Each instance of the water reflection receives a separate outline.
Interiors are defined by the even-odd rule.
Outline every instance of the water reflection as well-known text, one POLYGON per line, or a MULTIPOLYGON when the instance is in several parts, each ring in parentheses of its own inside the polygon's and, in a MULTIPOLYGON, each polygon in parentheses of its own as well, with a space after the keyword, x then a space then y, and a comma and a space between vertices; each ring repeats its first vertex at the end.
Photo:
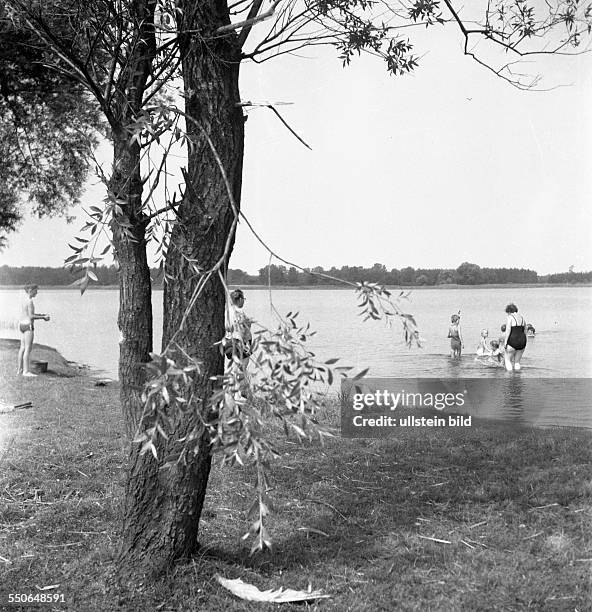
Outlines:
POLYGON ((517 373, 509 373, 503 378, 464 379, 463 383, 466 389, 469 400, 464 408, 465 414, 472 414, 477 418, 492 419, 517 424, 528 424, 540 426, 569 426, 592 428, 592 412, 590 399, 592 395, 592 378, 569 379, 565 378, 527 378, 517 373))
POLYGON ((502 390, 502 403, 501 418, 516 422, 524 422, 524 381, 520 375, 514 375, 510 374, 504 382, 502 390))
POLYGON ((443 378, 460 378, 462 375, 462 367, 461 369, 462 358, 458 359, 451 358, 449 357, 445 366, 443 378))
MULTIPOLYGON (((592 393, 592 379, 535 379, 523 377, 520 373, 506 373, 505 377, 460 378, 365 378, 358 382, 361 394, 380 392, 382 400, 367 404, 372 415, 385 413, 399 417, 409 414, 427 417, 457 415, 472 416, 475 426, 479 421, 491 420, 521 427, 526 425, 583 427, 592 428, 592 411, 589 404, 592 393), (388 394, 392 405, 398 396, 396 410, 391 409, 384 393, 388 394), (434 398, 428 403, 421 403, 429 397, 434 398)), ((343 390, 346 386, 354 383, 345 380, 343 390)))

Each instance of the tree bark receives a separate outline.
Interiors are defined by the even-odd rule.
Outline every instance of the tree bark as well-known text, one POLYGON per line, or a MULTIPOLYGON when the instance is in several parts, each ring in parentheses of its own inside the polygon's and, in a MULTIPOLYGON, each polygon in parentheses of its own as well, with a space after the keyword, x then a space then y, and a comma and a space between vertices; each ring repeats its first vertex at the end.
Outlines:
POLYGON ((140 173, 140 149, 137 143, 130 145, 129 136, 123 131, 114 134, 114 157, 113 172, 110 182, 110 190, 117 200, 125 200, 124 214, 113 221, 113 239, 116 257, 119 264, 119 306, 118 325, 120 336, 119 379, 121 383, 120 398, 128 437, 133 438, 137 426, 141 407, 140 395, 145 379, 143 364, 147 362, 152 348, 153 329, 150 273, 146 252, 145 230, 146 222, 141 215, 141 205, 142 187, 140 173), (122 224, 129 225, 129 234, 123 231, 122 224))
MULTIPOLYGON (((189 149, 185 195, 178 209, 178 219, 173 228, 166 258, 163 318, 163 351, 171 341, 202 364, 201 372, 193 385, 194 409, 177 421, 167 441, 159 445, 159 464, 169 456, 178 457, 184 443, 177 441, 195 428, 206 413, 213 386, 212 378, 223 373, 223 358, 216 344, 224 335, 225 290, 217 275, 211 278, 187 315, 184 327, 180 327, 198 281, 194 266, 207 271, 223 257, 234 215, 225 180, 215 155, 202 130, 208 135, 226 173, 237 207, 240 200, 244 135, 244 120, 241 108, 238 84, 240 56, 234 32, 222 38, 215 35, 217 28, 230 22, 226 3, 219 0, 200 0, 200 2, 179 1, 184 21, 180 30, 198 32, 181 38, 184 80, 186 94, 187 132, 192 143, 189 149)), ((155 575, 166 570, 174 560, 191 555, 198 547, 198 527, 208 481, 211 459, 208 433, 204 430, 193 453, 170 469, 158 471, 158 465, 150 453, 140 456, 137 450, 133 456, 127 496, 122 560, 155 575)))
MULTIPOLYGON (((136 144, 130 146, 129 135, 122 129, 121 133, 114 133, 114 167, 109 189, 114 197, 121 201, 126 201, 123 214, 113 220, 113 240, 119 268, 119 292, 120 300, 118 320, 120 335, 119 379, 120 383, 120 398, 128 440, 132 440, 136 432, 142 412, 141 394, 146 374, 143 365, 150 359, 149 354, 152 350, 153 329, 150 272, 146 254, 145 230, 147 225, 141 214, 142 187, 140 173, 140 147, 136 144), (127 225, 129 233, 123 231, 127 225)), ((130 531, 134 529, 144 510, 133 492, 140 488, 150 490, 150 482, 158 478, 158 467, 151 454, 151 462, 138 455, 138 445, 132 443, 127 477, 122 546, 119 557, 119 566, 126 575, 134 566, 128 563, 125 552, 130 531), (143 467, 143 471, 139 471, 139 462, 143 467)))

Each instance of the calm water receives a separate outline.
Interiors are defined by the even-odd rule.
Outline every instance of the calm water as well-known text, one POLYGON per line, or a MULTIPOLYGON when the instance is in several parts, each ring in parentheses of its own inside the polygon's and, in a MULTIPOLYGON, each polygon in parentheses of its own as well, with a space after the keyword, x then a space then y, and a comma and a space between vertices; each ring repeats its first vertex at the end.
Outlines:
MULTIPOLYGON (((527 319, 537 328, 536 338, 530 339, 523 360, 522 379, 592 378, 592 287, 540 288, 430 289, 414 291, 409 299, 403 302, 405 309, 414 314, 420 326, 423 348, 408 349, 403 342, 401 325, 396 321, 391 328, 382 321, 362 321, 359 316, 354 293, 346 290, 278 290, 273 292, 273 304, 280 313, 299 311, 301 322, 309 322, 316 331, 311 347, 321 360, 339 356, 341 364, 361 368, 370 367, 370 375, 377 377, 414 377, 439 378, 508 377, 503 368, 485 367, 473 359, 481 328, 489 328, 490 338, 497 338, 505 318, 504 307, 513 300, 527 319), (447 333, 451 314, 461 310, 465 352, 460 362, 450 360, 447 333)), ((89 291, 83 297, 75 290, 41 290, 36 299, 37 311, 51 314, 51 323, 40 321, 36 327, 36 342, 53 345, 68 359, 89 365, 112 377, 117 377, 118 340, 117 319, 118 295, 116 290, 89 291)), ((246 290, 245 312, 266 326, 275 325, 267 290, 246 290)), ((585 424, 592 427, 592 417, 586 400, 586 406, 576 403, 572 411, 577 422, 565 416, 570 410, 563 401, 554 408, 556 413, 560 408, 564 416, 555 418, 562 424, 585 424)), ((21 290, 1 290, 0 295, 0 320, 10 319, 21 300, 21 290)), ((162 316, 162 292, 154 291, 155 326, 155 347, 159 347, 162 316)), ((14 331, 1 330, 2 337, 18 336, 14 331)), ((547 395, 549 390, 550 382, 545 385, 547 395)))

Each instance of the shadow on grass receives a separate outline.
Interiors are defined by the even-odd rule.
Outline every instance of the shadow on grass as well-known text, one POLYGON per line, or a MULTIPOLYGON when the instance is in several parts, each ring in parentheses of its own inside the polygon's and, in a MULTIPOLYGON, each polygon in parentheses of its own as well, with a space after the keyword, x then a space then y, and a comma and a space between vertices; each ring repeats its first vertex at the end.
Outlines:
POLYGON ((80 373, 76 372, 68 371, 56 371, 48 369, 47 371, 42 373, 37 376, 40 378, 75 378, 80 376, 80 373))
MULTIPOLYGON (((342 441, 311 454, 311 449, 294 449, 271 470, 278 487, 275 493, 276 511, 269 522, 276 538, 273 551, 251 557, 246 549, 235 550, 239 534, 235 527, 223 544, 208 542, 198 557, 230 571, 277 580, 277 575, 305 576, 333 591, 355 581, 359 570, 368 582, 389 583, 401 602, 430 574, 439 574, 438 595, 417 595, 417 607, 456 598, 457 603, 442 604, 444 610, 470 605, 477 609, 498 609, 517 604, 517 594, 524 588, 524 603, 554 610, 554 597, 579 597, 585 583, 576 588, 586 568, 576 563, 590 545, 590 537, 583 531, 590 494, 590 435, 585 431, 502 430, 493 426, 462 433, 424 432, 390 440, 342 441), (494 597, 489 608, 482 608, 476 588, 466 589, 465 580, 494 597), (568 584, 571 595, 555 595, 559 586, 568 584), (523 587, 526 576, 530 586, 523 587)), ((213 511, 212 532, 223 533, 224 520, 213 511)), ((245 500, 234 499, 236 505, 245 507, 245 500)))
MULTIPOLYGON (((324 447, 277 443, 281 458, 270 467, 274 509, 269 522, 275 549, 252 557, 240 538, 248 527, 245 516, 254 494, 249 482, 252 471, 214 467, 199 532, 203 547, 192 559, 179 563, 163 582, 139 584, 128 595, 110 587, 120 529, 126 452, 116 384, 97 389, 89 377, 60 381, 61 376, 48 377, 44 386, 41 378, 7 388, 7 401, 32 400, 36 410, 5 415, 5 453, 0 474, 0 534, 8 563, 0 563, 0 588, 28 589, 60 583, 69 601, 65 609, 77 611, 139 610, 269 610, 278 608, 239 601, 217 584, 215 574, 240 578, 263 589, 285 587, 306 589, 309 583, 332 597, 304 609, 337 611, 416 610, 542 610, 591 609, 586 591, 589 581, 592 452, 590 432, 517 428, 479 425, 465 431, 411 430, 383 440, 333 440, 324 447)), ((10 353, 0 365, 8 372, 15 357, 10 353)), ((302 610, 303 606, 284 606, 282 610, 302 610)))

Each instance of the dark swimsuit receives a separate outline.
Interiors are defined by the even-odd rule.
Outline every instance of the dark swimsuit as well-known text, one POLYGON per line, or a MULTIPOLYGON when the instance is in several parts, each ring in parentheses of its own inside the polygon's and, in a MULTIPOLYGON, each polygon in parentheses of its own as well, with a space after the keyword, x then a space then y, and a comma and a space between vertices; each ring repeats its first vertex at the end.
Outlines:
POLYGON ((462 346, 459 334, 458 328, 454 329, 452 327, 449 329, 449 333, 448 337, 450 338, 451 350, 461 350, 462 346))
POLYGON ((34 331, 34 327, 32 322, 27 323, 21 322, 19 324, 19 331, 22 333, 30 331, 34 331))
POLYGON ((511 331, 507 341, 507 344, 516 350, 524 350, 526 346, 527 342, 527 337, 525 331, 524 320, 522 320, 522 325, 517 325, 517 320, 515 316, 511 315, 516 325, 511 327, 511 331))

